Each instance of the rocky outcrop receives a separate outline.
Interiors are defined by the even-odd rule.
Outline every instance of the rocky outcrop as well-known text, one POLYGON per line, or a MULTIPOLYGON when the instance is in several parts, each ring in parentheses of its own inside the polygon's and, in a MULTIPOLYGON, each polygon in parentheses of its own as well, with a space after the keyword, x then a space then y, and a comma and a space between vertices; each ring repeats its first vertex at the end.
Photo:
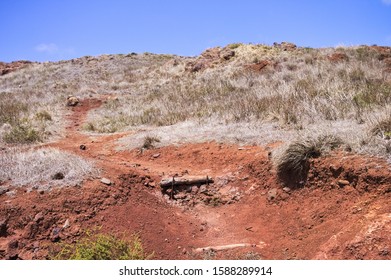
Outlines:
POLYGON ((192 72, 192 73, 201 71, 223 62, 229 60, 235 56, 235 51, 227 47, 225 48, 215 47, 217 48, 210 48, 206 50, 202 53, 195 59, 187 63, 185 68, 188 72, 192 72))
POLYGON ((7 74, 11 72, 16 71, 29 65, 33 62, 30 61, 23 60, 19 61, 14 61, 10 63, 0 62, 0 76, 3 75, 7 74))

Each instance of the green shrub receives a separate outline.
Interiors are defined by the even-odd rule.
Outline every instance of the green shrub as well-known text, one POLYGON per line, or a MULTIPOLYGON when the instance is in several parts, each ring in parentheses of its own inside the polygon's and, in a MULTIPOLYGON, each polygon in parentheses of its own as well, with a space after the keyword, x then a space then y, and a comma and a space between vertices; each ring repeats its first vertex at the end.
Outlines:
POLYGON ((53 259, 60 260, 141 260, 149 258, 145 254, 139 237, 137 235, 133 235, 130 242, 109 234, 98 234, 94 232, 87 232, 85 236, 74 244, 60 244, 61 249, 59 253, 54 256, 53 259))
POLYGON ((51 121, 52 119, 51 115, 45 110, 41 110, 43 111, 40 111, 35 114, 35 118, 40 121, 51 121))
POLYGON ((4 123, 8 123, 12 125, 18 123, 22 113, 26 112, 28 109, 27 105, 23 103, 19 102, 12 102, 8 100, 4 102, 0 102, 0 125, 4 123))
POLYGON ((20 122, 13 126, 12 126, 11 130, 3 135, 3 139, 6 143, 10 143, 17 144, 17 143, 22 144, 32 143, 42 141, 42 134, 33 127, 30 122, 20 122))
POLYGON ((230 49, 235 49, 242 45, 241 43, 233 43, 226 46, 230 49))

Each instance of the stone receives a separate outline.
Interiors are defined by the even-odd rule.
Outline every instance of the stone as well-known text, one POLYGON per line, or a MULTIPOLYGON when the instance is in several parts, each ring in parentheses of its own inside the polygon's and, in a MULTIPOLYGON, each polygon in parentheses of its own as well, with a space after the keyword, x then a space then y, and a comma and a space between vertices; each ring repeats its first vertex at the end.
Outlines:
POLYGON ((53 175, 52 175, 51 179, 54 180, 61 180, 65 178, 65 176, 62 172, 58 172, 56 173, 53 175))
POLYGON ((65 219, 67 220, 65 221, 63 226, 61 227, 64 229, 68 228, 69 226, 70 228, 70 223, 69 219, 65 219))
POLYGON ((283 190, 288 193, 292 190, 288 187, 284 187, 283 190))
POLYGON ((0 189, 0 196, 8 192, 9 190, 9 188, 4 186, 1 186, 0 189))
POLYGON ((152 155, 153 158, 157 158, 160 157, 160 153, 157 153, 152 155))
POLYGON ((86 145, 82 145, 84 144, 80 145, 79 149, 80 147, 80 150, 86 150, 87 149, 86 145))
POLYGON ((40 212, 36 214, 33 221, 36 223, 37 223, 41 222, 44 218, 44 216, 42 212, 40 212))
POLYGON ((284 51, 291 51, 296 49, 298 47, 294 44, 289 42, 282 42, 279 44, 275 42, 273 45, 275 47, 282 49, 284 51))
POLYGON ((274 189, 269 190, 267 194, 267 198, 270 202, 271 201, 277 198, 278 190, 276 188, 272 188, 274 189))
POLYGON ((16 196, 17 192, 16 190, 11 190, 5 193, 8 197, 12 198, 16 196))
POLYGON ((79 103, 79 99, 77 97, 73 96, 68 96, 66 104, 68 106, 74 107, 75 106, 79 103))
POLYGON ((346 54, 337 52, 335 53, 334 53, 327 57, 330 62, 334 62, 337 63, 345 61, 348 61, 349 59, 349 58, 346 54))
POLYGON ((351 183, 347 180, 338 180, 338 182, 337 182, 339 186, 346 186, 350 184, 351 183))
POLYGON ((0 237, 6 237, 8 233, 7 234, 8 229, 8 225, 7 220, 3 220, 1 221, 0 222, 0 237))
POLYGON ((235 51, 234 51, 230 49, 223 49, 220 53, 220 57, 225 60, 228 60, 235 56, 235 51))
POLYGON ((106 178, 103 178, 99 181, 102 183, 109 186, 113 183, 108 179, 106 178))

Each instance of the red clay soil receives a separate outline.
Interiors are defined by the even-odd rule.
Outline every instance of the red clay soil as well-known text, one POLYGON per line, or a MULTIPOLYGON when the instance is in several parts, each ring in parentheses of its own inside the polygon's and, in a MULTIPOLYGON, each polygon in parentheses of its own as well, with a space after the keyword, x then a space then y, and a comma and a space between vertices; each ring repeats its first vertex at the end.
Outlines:
POLYGON ((98 99, 82 100, 79 105, 69 109, 69 124, 62 140, 46 145, 68 151, 93 160, 101 170, 101 176, 107 178, 113 183, 109 186, 101 183, 99 178, 87 180, 80 186, 71 186, 44 192, 18 190, 15 197, 0 195, 0 258, 5 259, 47 259, 60 242, 71 242, 77 240, 86 230, 100 227, 101 232, 118 234, 127 237, 138 232, 147 253, 153 253, 154 259, 370 259, 391 259, 391 180, 389 164, 379 159, 361 157, 341 152, 329 157, 312 160, 307 182, 301 189, 285 189, 277 180, 268 155, 269 147, 250 146, 246 147, 217 143, 187 144, 180 146, 171 146, 149 150, 115 151, 116 140, 128 134, 92 135, 79 131, 89 111, 100 106, 103 101, 98 99), (213 177, 214 183, 178 189, 174 192, 163 194, 158 182, 165 176, 200 175, 213 177), (220 246, 240 244, 246 247, 228 249, 220 246), (215 247, 214 250, 201 250, 206 247, 215 247), (86 150, 80 150, 80 145, 86 145, 86 150))

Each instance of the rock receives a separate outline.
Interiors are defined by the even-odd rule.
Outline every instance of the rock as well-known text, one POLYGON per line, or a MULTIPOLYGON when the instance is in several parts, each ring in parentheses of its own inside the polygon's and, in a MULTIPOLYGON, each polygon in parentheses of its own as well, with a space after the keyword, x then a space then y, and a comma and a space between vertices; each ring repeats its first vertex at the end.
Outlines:
POLYGON ((69 219, 65 219, 67 220, 65 221, 63 226, 61 227, 64 229, 68 228, 69 226, 70 228, 70 223, 69 219))
POLYGON ((278 190, 276 188, 272 188, 274 189, 269 190, 267 194, 267 198, 270 202, 271 201, 277 198, 278 190))
POLYGON ((338 185, 342 187, 343 186, 349 185, 351 183, 347 180, 338 180, 338 185))
POLYGON ((342 53, 341 53, 335 52, 337 53, 334 53, 327 57, 330 62, 339 63, 339 62, 348 61, 349 59, 349 58, 346 54, 342 53))
POLYGON ((153 158, 157 158, 160 157, 160 153, 157 153, 152 155, 153 158))
POLYGON ((80 145, 79 149, 80 147, 80 150, 86 150, 87 147, 84 145, 80 145))
POLYGON ((199 189, 199 193, 206 194, 208 193, 208 189, 207 189, 206 185, 201 185, 199 189))
POLYGON ((61 240, 59 239, 61 239, 59 233, 60 235, 61 229, 56 227, 56 228, 53 229, 50 236, 50 240, 53 242, 57 242, 61 240))
POLYGON ((283 190, 288 193, 292 190, 288 187, 284 187, 283 190))
POLYGON ((62 172, 58 172, 56 173, 53 175, 52 175, 51 179, 54 180, 61 180, 65 178, 64 174, 62 172))
POLYGON ((73 96, 68 96, 66 104, 67 106, 71 106, 73 107, 77 105, 79 103, 79 99, 77 97, 73 96))
POLYGON ((99 181, 102 183, 109 186, 113 183, 108 179, 106 178, 103 178, 99 181))
POLYGON ((1 221, 0 222, 0 237, 6 237, 8 233, 7 234, 8 228, 8 222, 7 220, 3 220, 1 221))
POLYGON ((262 61, 248 65, 246 66, 246 70, 247 69, 254 72, 260 72, 264 70, 267 66, 272 65, 273 65, 273 63, 267 60, 262 60, 262 61))
POLYGON ((33 221, 36 223, 37 223, 41 222, 44 218, 44 216, 42 212, 40 212, 36 214, 33 221))
POLYGON ((275 42, 273 45, 275 47, 282 49, 284 51, 291 51, 296 49, 298 47, 294 44, 289 42, 282 42, 279 44, 275 42))
POLYGON ((197 186, 192 186, 191 189, 191 194, 197 194, 199 189, 197 186))
POLYGON ((20 69, 23 68, 32 63, 32 62, 24 60, 20 60, 22 61, 16 61, 9 63, 0 62, 0 76, 1 76, 20 69))
POLYGON ((1 186, 0 189, 0 196, 8 192, 9 192, 9 188, 4 186, 1 186))
POLYGON ((220 53, 220 57, 225 60, 228 60, 235 56, 235 52, 233 50, 229 49, 223 49, 220 53))
POLYGON ((11 190, 5 193, 8 197, 12 197, 11 198, 16 196, 17 192, 16 190, 11 190))

